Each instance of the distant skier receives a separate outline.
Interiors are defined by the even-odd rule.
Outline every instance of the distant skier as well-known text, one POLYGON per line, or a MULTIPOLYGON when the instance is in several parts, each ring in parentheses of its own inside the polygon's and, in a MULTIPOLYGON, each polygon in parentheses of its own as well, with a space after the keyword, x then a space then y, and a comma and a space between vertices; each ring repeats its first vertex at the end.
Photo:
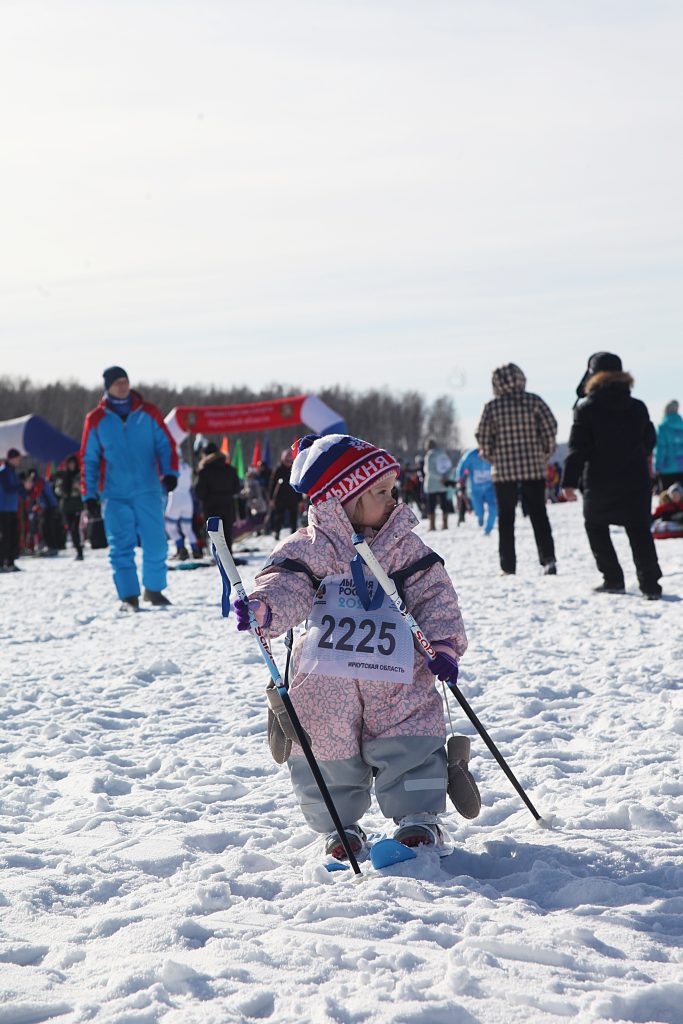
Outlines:
MULTIPOLYGON (((418 521, 406 504, 397 505, 391 493, 400 467, 395 457, 371 444, 347 435, 306 436, 293 445, 292 487, 311 498, 308 526, 277 545, 267 565, 258 573, 249 604, 259 622, 276 637, 306 619, 306 632, 294 642, 291 700, 304 727, 354 852, 361 851, 367 839, 359 821, 370 805, 372 783, 382 813, 398 825, 393 838, 409 846, 444 842, 438 815, 445 809, 447 777, 443 707, 433 679, 456 680, 458 658, 466 651, 467 641, 455 591, 439 557, 412 532, 418 521), (366 534, 378 559, 400 580, 407 605, 430 635, 441 638, 434 645, 439 657, 429 665, 414 645, 410 629, 370 576, 365 576, 352 542, 354 529, 366 534)), ((294 791, 306 821, 313 830, 326 835, 326 855, 342 860, 346 855, 299 744, 294 743, 288 763, 294 791)), ((238 629, 249 628, 246 602, 237 602, 238 629)))
POLYGON ((81 446, 82 486, 87 513, 95 519, 100 516, 100 497, 114 581, 123 609, 138 611, 140 588, 135 561, 135 548, 139 538, 143 553, 142 574, 145 600, 160 606, 171 604, 163 592, 167 582, 166 558, 168 549, 164 520, 165 496, 177 485, 178 461, 175 445, 156 406, 144 400, 138 392, 131 390, 127 372, 114 365, 103 372, 105 393, 98 406, 86 416, 81 446))
POLYGON ((466 487, 474 513, 480 526, 484 528, 484 532, 487 536, 492 532, 496 519, 497 510, 495 490, 491 477, 491 465, 481 455, 477 448, 471 448, 464 453, 456 467, 455 474, 458 481, 466 480, 466 487), (484 519, 485 510, 487 512, 485 524, 484 519))

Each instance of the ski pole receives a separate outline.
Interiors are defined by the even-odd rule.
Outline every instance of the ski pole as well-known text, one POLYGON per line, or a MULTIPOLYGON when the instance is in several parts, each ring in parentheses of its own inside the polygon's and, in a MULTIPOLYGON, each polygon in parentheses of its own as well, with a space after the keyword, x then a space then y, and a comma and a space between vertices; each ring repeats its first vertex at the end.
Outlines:
MULTIPOLYGON (((331 796, 311 748, 307 737, 294 708, 290 697, 272 654, 268 635, 255 619, 253 612, 249 609, 250 629, 258 644, 275 686, 279 694, 317 785, 355 875, 362 874, 331 796)), ((222 520, 218 517, 210 517, 207 521, 207 532, 213 544, 217 559, 224 570, 239 599, 245 601, 248 607, 248 597, 231 553, 225 539, 222 520)))
MULTIPOLYGON (((386 573, 361 534, 354 534, 353 543, 358 553, 373 574, 388 597, 406 621, 426 658, 430 661, 436 659, 436 653, 416 621, 408 611, 398 592, 396 585, 386 573)), ((466 715, 477 730, 490 751, 518 794, 537 821, 542 821, 541 816, 536 810, 504 758, 458 687, 456 683, 449 682, 448 686, 466 715)))

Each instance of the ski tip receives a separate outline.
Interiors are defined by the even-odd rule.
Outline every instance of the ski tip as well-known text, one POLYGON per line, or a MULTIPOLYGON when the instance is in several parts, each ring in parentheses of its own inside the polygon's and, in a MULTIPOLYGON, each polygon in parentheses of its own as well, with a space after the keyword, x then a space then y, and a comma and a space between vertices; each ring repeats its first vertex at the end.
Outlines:
POLYGON ((387 838, 374 843, 371 850, 371 860, 372 864, 375 869, 381 869, 405 861, 416 858, 416 852, 411 848, 404 845, 396 840, 387 838))
POLYGON ((212 533, 218 532, 220 520, 219 517, 208 517, 206 524, 207 532, 212 533))

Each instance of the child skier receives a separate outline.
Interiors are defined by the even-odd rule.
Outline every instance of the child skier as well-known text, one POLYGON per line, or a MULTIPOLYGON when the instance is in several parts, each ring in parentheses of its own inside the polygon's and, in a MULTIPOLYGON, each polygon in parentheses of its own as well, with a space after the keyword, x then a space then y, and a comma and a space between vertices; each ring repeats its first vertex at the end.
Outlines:
MULTIPOLYGON (((439 557, 412 532, 419 521, 406 504, 397 505, 392 492, 400 467, 395 457, 369 443, 347 435, 307 436, 296 442, 290 484, 311 499, 307 526, 280 543, 259 575, 249 601, 235 601, 239 630, 249 629, 249 611, 275 637, 306 619, 306 630, 294 643, 290 695, 355 854, 363 849, 366 837, 359 821, 370 805, 372 783, 382 813, 398 825, 393 837, 407 846, 444 844, 438 814, 444 810, 448 778, 442 701, 434 686, 434 675, 445 681, 457 679, 457 659, 466 651, 467 641, 455 591, 439 557), (402 594, 407 606, 431 640, 438 657, 430 663, 416 647, 407 624, 362 565, 351 540, 354 532, 362 533, 402 594)), ((299 744, 294 743, 288 762, 293 788, 306 822, 316 832, 326 834, 325 854, 341 861, 346 855, 299 744)), ((463 779, 477 789, 465 765, 463 779)))

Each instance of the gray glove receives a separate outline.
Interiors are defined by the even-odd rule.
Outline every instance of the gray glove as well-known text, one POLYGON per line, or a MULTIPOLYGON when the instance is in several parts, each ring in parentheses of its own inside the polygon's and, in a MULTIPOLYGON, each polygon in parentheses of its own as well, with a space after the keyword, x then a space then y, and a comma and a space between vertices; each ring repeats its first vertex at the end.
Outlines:
POLYGON ((470 756, 470 741, 468 737, 452 735, 447 741, 448 769, 448 783, 447 792, 457 811, 466 819, 473 819, 479 815, 481 808, 481 797, 476 783, 468 768, 468 764, 470 756))
MULTIPOLYGON (((265 690, 268 703, 268 740, 270 751, 276 763, 283 764, 288 760, 293 742, 298 742, 296 734, 281 697, 274 683, 272 681, 265 690)), ((310 737, 306 736, 310 744, 310 737)))

